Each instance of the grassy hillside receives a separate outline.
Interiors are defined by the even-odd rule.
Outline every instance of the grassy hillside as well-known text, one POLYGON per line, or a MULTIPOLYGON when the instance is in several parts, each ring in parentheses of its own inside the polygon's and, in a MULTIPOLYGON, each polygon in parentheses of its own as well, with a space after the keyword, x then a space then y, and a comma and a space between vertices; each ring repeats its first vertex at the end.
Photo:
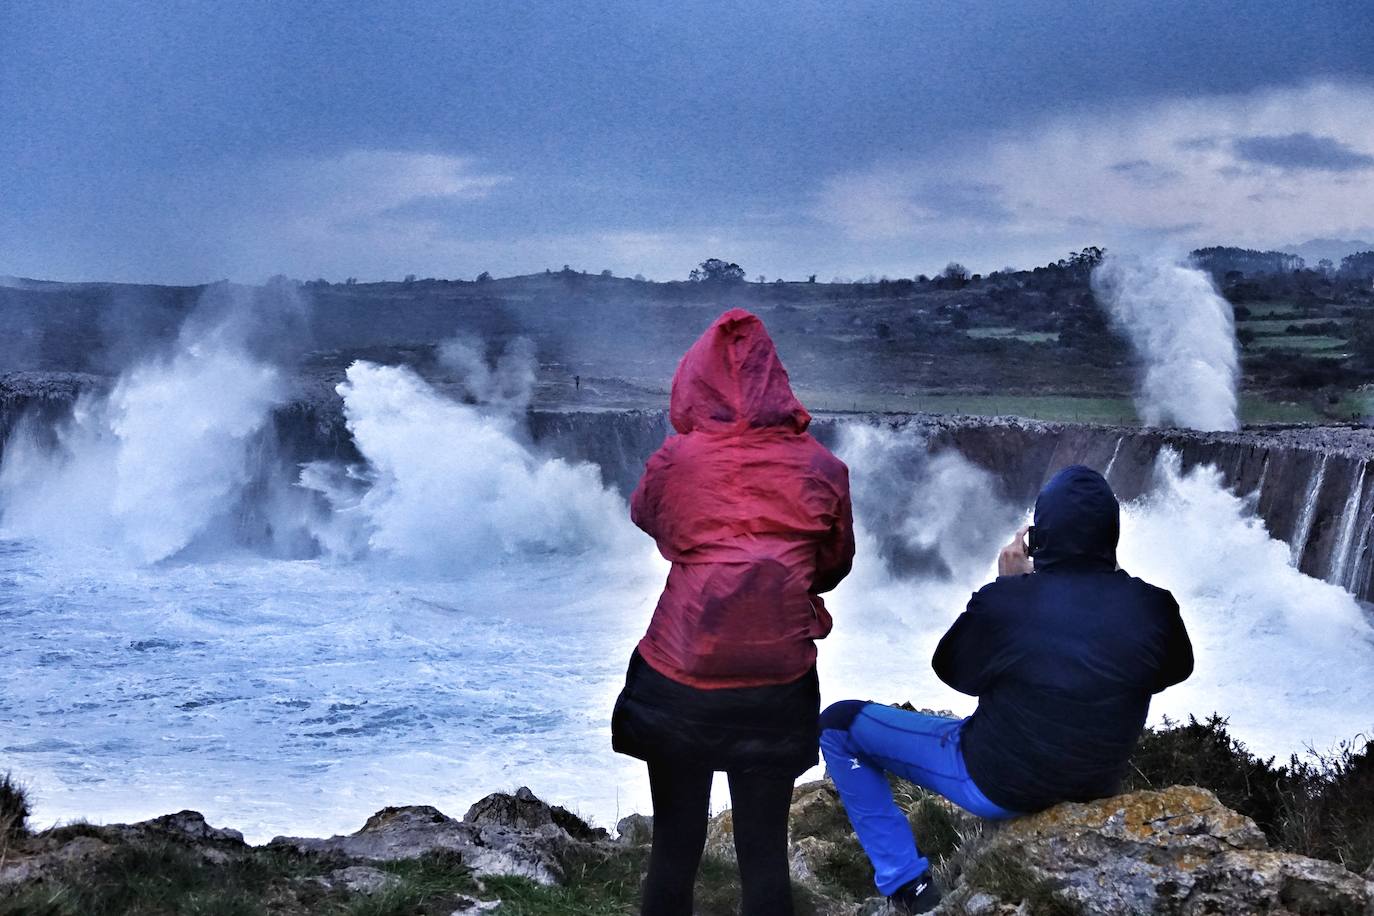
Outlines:
MULTIPOLYGON (((356 357, 409 363, 427 375, 441 375, 435 344, 458 334, 481 338, 494 353, 517 335, 533 339, 539 359, 536 399, 544 405, 650 406, 664 403, 671 374, 682 351, 721 310, 736 305, 758 312, 774 334, 797 387, 812 408, 834 410, 931 410, 1129 422, 1135 368, 1129 346, 1108 327, 1088 288, 1086 268, 1065 263, 986 277, 835 283, 793 282, 652 282, 566 271, 479 281, 429 279, 382 283, 278 282, 254 307, 301 311, 301 317, 273 342, 273 355, 297 361, 305 373, 332 381, 356 357)), ((1367 412, 1362 386, 1374 381, 1374 292, 1367 281, 1300 271, 1252 278, 1227 273, 1220 286, 1235 308, 1242 351, 1244 417, 1248 422, 1351 419, 1367 412)), ((0 289, 0 315, 11 332, 0 346, 0 369, 116 370, 154 342, 169 340, 205 292, 205 288, 26 283, 0 289)))

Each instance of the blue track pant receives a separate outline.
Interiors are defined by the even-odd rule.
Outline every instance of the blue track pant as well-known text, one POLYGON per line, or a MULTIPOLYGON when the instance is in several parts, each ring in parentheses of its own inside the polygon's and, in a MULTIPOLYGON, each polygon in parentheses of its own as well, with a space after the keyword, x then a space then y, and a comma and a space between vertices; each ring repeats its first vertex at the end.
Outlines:
POLYGON ((962 755, 960 737, 964 720, 943 718, 872 703, 843 700, 822 712, 820 746, 826 765, 859 840, 875 868, 875 883, 882 894, 889 895, 926 871, 930 862, 920 855, 907 820, 894 801, 885 773, 892 773, 941 795, 979 817, 1001 820, 1019 815, 988 800, 970 778, 962 755))

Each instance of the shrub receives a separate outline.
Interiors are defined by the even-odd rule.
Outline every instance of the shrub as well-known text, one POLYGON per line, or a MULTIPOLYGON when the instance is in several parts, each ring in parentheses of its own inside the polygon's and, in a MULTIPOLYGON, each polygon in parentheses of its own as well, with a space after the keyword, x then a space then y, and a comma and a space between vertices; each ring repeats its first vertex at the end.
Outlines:
POLYGON ((1227 732, 1227 719, 1215 714, 1202 721, 1191 716, 1186 724, 1165 719, 1163 727, 1146 730, 1131 761, 1124 789, 1162 788, 1169 785, 1195 785, 1212 791, 1223 804, 1253 819, 1275 847, 1298 853, 1339 862, 1354 871, 1363 872, 1374 863, 1374 748, 1366 737, 1343 743, 1330 753, 1309 752, 1306 760, 1293 755, 1286 765, 1275 766, 1274 758, 1260 759, 1227 732))
POLYGON ((0 846, 27 835, 28 829, 27 820, 32 811, 24 788, 14 780, 11 774, 7 772, 0 779, 0 846))

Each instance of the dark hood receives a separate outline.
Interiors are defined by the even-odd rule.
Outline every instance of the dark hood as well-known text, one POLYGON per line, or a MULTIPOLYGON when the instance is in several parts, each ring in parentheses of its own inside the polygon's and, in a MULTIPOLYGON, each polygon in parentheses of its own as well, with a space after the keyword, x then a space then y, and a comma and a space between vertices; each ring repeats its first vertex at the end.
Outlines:
POLYGON ((1062 470, 1042 488, 1036 501, 1034 519, 1038 548, 1033 557, 1036 570, 1075 567, 1115 569, 1119 529, 1119 504, 1108 482, 1097 472, 1080 464, 1062 470))
POLYGON ((741 309, 731 309, 720 316, 683 356, 673 379, 670 400, 670 419, 676 431, 737 432, 752 428, 783 427, 798 432, 806 430, 811 418, 791 390, 788 377, 761 319, 741 309))

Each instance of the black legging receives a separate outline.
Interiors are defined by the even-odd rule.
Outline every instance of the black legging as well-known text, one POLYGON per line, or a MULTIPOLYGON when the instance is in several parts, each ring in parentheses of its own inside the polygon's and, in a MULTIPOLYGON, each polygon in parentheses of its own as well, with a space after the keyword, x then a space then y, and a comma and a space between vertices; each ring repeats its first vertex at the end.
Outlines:
MULTIPOLYGON (((645 916, 690 916, 693 910, 693 886, 706 839, 712 771, 676 763, 650 762, 649 773, 654 815, 653 841, 641 912, 645 916)), ((788 814, 794 780, 788 778, 728 772, 735 844, 742 885, 741 916, 790 916, 793 912, 787 854, 788 814)))

